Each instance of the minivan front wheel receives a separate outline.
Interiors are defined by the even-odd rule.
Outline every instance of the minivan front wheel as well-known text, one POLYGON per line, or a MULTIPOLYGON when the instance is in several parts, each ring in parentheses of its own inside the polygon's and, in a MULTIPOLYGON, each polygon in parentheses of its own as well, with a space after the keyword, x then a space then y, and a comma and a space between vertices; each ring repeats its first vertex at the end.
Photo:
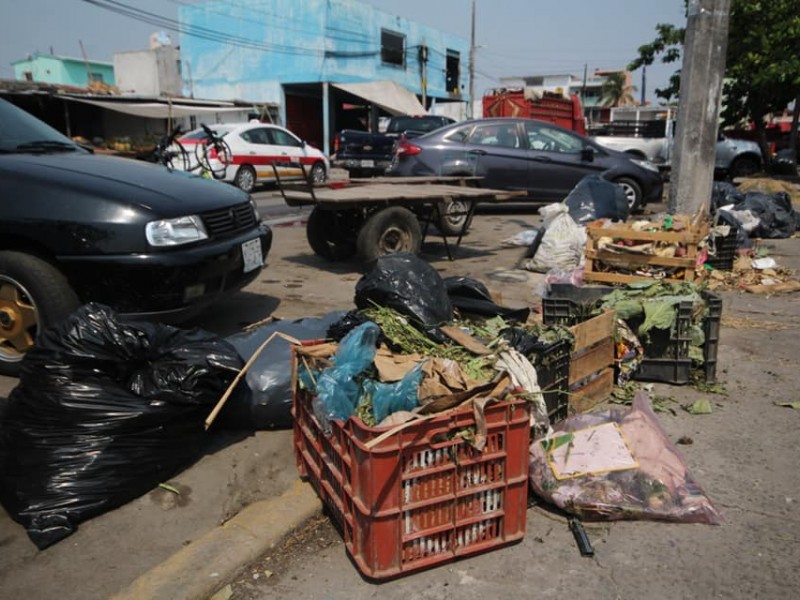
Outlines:
POLYGON ((615 180, 614 182, 622 187, 631 213, 641 212, 643 196, 641 186, 634 180, 626 177, 622 177, 615 180))
POLYGON ((80 305, 79 299, 62 273, 51 264, 35 256, 15 251, 0 251, 0 374, 14 376, 19 374, 21 362, 25 354, 34 344, 37 334, 44 328, 54 324, 66 317, 80 305))

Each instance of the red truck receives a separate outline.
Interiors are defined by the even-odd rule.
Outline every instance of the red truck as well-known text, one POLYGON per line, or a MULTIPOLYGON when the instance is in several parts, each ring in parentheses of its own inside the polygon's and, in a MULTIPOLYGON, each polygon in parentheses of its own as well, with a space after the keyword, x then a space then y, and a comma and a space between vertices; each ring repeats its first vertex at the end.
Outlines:
POLYGON ((498 88, 487 91, 483 98, 483 117, 517 117, 528 118, 551 122, 562 127, 575 131, 580 134, 586 135, 586 128, 582 105, 577 95, 572 95, 568 98, 558 93, 545 91, 537 94, 531 93, 529 88, 498 88))

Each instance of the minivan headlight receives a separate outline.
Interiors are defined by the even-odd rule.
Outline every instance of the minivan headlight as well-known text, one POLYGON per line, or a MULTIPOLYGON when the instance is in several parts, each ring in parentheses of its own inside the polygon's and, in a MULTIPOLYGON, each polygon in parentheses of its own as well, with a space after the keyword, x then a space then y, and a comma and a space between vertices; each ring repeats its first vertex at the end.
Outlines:
POLYGON ((180 245, 208 239, 208 235, 199 216, 193 215, 176 218, 153 221, 146 224, 146 238, 150 245, 159 247, 180 245))
POLYGON ((653 172, 658 173, 659 171, 658 167, 651 162, 646 160, 634 159, 630 159, 633 163, 640 167, 653 172))
POLYGON ((256 223, 261 222, 261 219, 257 204, 253 197, 251 195, 249 199, 249 200, 251 208, 252 208, 256 219, 256 223))

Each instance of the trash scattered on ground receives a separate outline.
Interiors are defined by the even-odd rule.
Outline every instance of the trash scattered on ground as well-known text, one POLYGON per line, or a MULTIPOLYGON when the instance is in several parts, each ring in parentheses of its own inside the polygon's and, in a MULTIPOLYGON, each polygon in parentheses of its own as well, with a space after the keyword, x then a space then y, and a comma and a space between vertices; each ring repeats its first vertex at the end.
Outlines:
POLYGON ((584 520, 646 519, 679 522, 722 524, 722 516, 694 479, 676 447, 670 442, 649 405, 648 394, 641 392, 635 397, 631 409, 616 409, 573 416, 554 426, 554 433, 531 443, 530 481, 534 490, 541 498, 584 520))
POLYGON ((691 403, 684 406, 684 409, 691 414, 696 415, 700 415, 711 414, 713 411, 711 403, 708 399, 702 398, 704 399, 699 399, 691 403))
POLYGON ((774 402, 775 406, 787 407, 798 410, 800 410, 800 402, 774 402))
POLYGON ((755 259, 746 255, 738 255, 735 260, 730 271, 714 270, 709 272, 707 285, 710 290, 741 290, 752 293, 770 295, 800 291, 800 284, 793 270, 777 266, 768 266, 776 261, 769 259, 768 263, 766 258, 755 259))

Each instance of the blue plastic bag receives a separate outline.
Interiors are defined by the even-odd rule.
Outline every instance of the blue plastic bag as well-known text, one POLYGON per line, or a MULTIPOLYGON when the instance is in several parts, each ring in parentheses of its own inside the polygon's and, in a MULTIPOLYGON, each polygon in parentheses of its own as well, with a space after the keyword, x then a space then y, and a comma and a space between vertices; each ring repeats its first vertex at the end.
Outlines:
POLYGON ((326 433, 330 432, 330 419, 347 420, 355 411, 361 389, 356 377, 371 366, 375 357, 380 330, 374 322, 366 322, 351 331, 343 338, 337 351, 332 360, 334 365, 323 370, 318 379, 313 407, 314 413, 326 433))
POLYGON ((411 411, 419 405, 418 389, 423 376, 422 367, 425 363, 420 363, 410 371, 399 381, 391 383, 383 383, 370 380, 364 381, 364 392, 371 395, 372 401, 373 413, 376 423, 380 423, 388 416, 399 411, 411 411))

